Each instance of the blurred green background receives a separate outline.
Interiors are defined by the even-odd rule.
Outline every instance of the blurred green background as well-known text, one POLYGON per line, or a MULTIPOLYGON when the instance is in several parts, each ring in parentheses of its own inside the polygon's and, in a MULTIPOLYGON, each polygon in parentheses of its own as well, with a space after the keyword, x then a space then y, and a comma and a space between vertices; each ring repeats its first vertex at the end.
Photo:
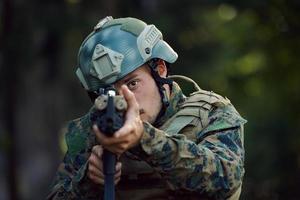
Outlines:
MULTIPOLYGON (((258 0, 246 1, 192 0, 188 1, 130 0, 125 1, 109 0, 30 0, 1 0, 0 5, 0 98, 1 111, 0 116, 0 199, 23 199, 27 200, 44 199, 57 167, 62 158, 61 148, 62 138, 60 129, 67 121, 83 115, 91 105, 86 94, 75 77, 77 51, 83 39, 100 19, 108 15, 116 17, 132 16, 154 24, 164 33, 164 39, 179 53, 179 59, 172 67, 173 74, 183 74, 196 80, 203 89, 210 90, 228 97, 248 121, 245 127, 246 171, 241 199, 300 199, 300 193, 300 77, 299 59, 300 35, 300 1, 292 0, 258 0)), ((188 95, 190 85, 183 85, 183 89, 188 95)))

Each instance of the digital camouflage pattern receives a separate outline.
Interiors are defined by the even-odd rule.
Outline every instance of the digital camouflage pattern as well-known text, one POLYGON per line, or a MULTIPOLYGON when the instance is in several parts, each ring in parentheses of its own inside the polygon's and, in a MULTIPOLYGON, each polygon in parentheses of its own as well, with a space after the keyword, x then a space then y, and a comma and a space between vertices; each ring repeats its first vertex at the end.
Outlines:
MULTIPOLYGON (((117 199, 195 199, 227 199, 241 187, 244 171, 243 125, 246 121, 237 112, 228 99, 222 97, 212 92, 202 90, 185 97, 178 85, 174 82, 170 99, 170 105, 156 127, 144 121, 144 133, 139 145, 125 154, 125 161, 121 159, 123 164, 121 181, 117 187, 117 199), (136 173, 132 177, 131 171, 136 173)), ((102 199, 102 187, 91 182, 86 176, 87 160, 91 152, 92 147, 97 144, 95 137, 91 130, 91 123, 89 119, 90 111, 87 115, 68 124, 66 139, 68 150, 62 163, 59 167, 51 192, 47 199, 102 199)))

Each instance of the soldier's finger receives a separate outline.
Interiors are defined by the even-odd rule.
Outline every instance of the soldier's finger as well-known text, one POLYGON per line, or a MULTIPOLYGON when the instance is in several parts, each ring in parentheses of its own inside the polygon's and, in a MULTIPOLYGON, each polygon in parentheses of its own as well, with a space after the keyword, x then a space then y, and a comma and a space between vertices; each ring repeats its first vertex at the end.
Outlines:
POLYGON ((119 179, 121 176, 121 171, 117 171, 119 172, 116 172, 114 176, 114 180, 119 179))
POLYGON ((104 148, 100 145, 96 145, 92 148, 92 152, 96 155, 98 156, 98 158, 102 159, 103 149, 104 148))
POLYGON ((117 171, 115 172, 121 171, 122 165, 122 163, 121 162, 117 162, 115 170, 117 171))
POLYGON ((101 170, 100 170, 96 167, 93 165, 89 165, 88 168, 89 173, 99 178, 104 179, 104 176, 101 170))
POLYGON ((103 164, 102 159, 99 158, 99 157, 92 153, 89 158, 88 160, 89 164, 89 165, 93 165, 94 166, 101 171, 104 171, 102 170, 103 168, 103 164))
POLYGON ((88 176, 94 183, 104 185, 104 179, 102 179, 98 177, 91 173, 88 173, 88 176))
POLYGON ((114 183, 116 186, 119 182, 121 178, 122 177, 118 177, 118 178, 114 180, 114 183))
POLYGON ((130 91, 126 85, 122 85, 121 88, 121 90, 128 105, 128 108, 127 113, 130 112, 134 112, 135 114, 139 114, 139 106, 135 97, 133 93, 133 92, 130 91))
POLYGON ((115 138, 118 138, 123 137, 128 134, 130 134, 133 130, 134 128, 132 123, 128 120, 127 120, 122 128, 117 131, 114 135, 115 138))

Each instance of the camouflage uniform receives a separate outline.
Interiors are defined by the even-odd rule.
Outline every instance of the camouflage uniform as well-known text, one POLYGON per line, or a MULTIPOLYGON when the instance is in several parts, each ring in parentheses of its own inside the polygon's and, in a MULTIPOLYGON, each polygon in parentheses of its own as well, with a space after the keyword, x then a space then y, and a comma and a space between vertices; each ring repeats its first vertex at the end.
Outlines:
MULTIPOLYGON (((191 94, 189 97, 185 97, 178 85, 174 81, 170 99, 170 104, 165 113, 160 119, 156 127, 144 121, 144 133, 139 145, 122 155, 121 160, 123 165, 121 181, 116 188, 116 199, 226 199, 232 195, 241 187, 244 169, 243 125, 246 121, 237 112, 228 99, 222 97, 212 92, 202 90, 191 94)), ((48 195, 48 199, 102 199, 102 186, 93 184, 86 175, 87 163, 92 147, 97 144, 95 137, 91 130, 90 113, 69 123, 66 135, 68 150, 63 161, 58 170, 51 193, 48 195)))

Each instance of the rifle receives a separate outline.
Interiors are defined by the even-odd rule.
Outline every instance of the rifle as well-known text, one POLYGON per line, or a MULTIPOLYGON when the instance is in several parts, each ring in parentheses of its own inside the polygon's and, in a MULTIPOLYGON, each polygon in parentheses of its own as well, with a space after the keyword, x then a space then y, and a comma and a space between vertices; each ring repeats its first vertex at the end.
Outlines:
MULTIPOLYGON (((123 96, 116 95, 116 90, 111 86, 105 88, 100 88, 98 93, 99 95, 96 99, 94 103, 96 110, 95 112, 91 113, 91 121, 96 124, 102 133, 110 137, 123 126, 124 122, 124 118, 127 107, 127 103, 123 96)), ((102 158, 103 162, 103 170, 105 178, 104 181, 104 200, 114 200, 115 198, 114 178, 116 161, 116 155, 109 151, 104 149, 102 158)))

